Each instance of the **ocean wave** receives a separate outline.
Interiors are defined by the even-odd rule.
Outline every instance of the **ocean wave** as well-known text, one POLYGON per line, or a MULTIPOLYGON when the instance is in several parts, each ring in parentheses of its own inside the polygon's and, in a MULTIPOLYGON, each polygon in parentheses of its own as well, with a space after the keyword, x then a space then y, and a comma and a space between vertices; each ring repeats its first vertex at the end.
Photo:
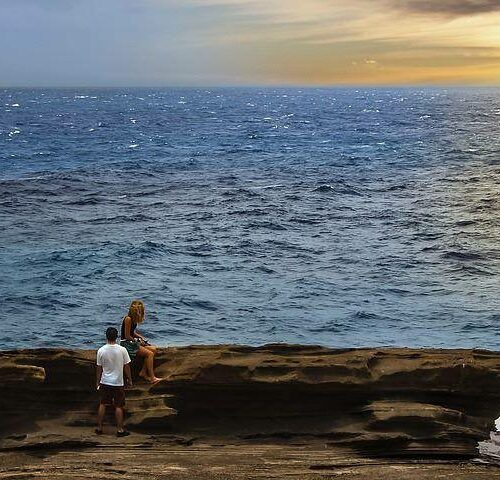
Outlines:
POLYGON ((456 224, 454 225, 459 226, 468 226, 473 225, 477 223, 477 221, 473 220, 461 220, 454 223, 456 224))
POLYGON ((135 214, 131 215, 119 215, 103 217, 97 217, 89 219, 83 220, 79 220, 80 222, 92 224, 117 224, 121 223, 144 222, 148 222, 156 220, 155 218, 144 214, 135 214))
POLYGON ((33 307, 50 310, 58 310, 73 309, 81 306, 79 303, 69 300, 64 300, 53 295, 38 294, 40 295, 30 295, 8 296, 3 298, 3 300, 6 304, 10 303, 23 305, 26 307, 33 307))
POLYGON ((291 222, 307 225, 315 225, 323 223, 323 220, 316 218, 295 217, 293 217, 288 220, 291 222))
POLYGON ((273 190, 286 188, 286 185, 282 184, 270 184, 272 185, 256 186, 252 188, 256 190, 262 189, 265 190, 273 190))
POLYGON ((239 209, 233 210, 228 212, 228 215, 249 216, 264 216, 269 214, 269 211, 266 210, 261 208, 246 208, 244 209, 239 209))
POLYGON ((244 228, 251 229, 265 229, 277 231, 285 231, 289 229, 280 223, 276 222, 269 221, 267 222, 251 222, 244 228))
POLYGON ((500 331, 500 325, 493 323, 475 323, 469 322, 461 327, 461 331, 465 332, 478 331, 486 331, 492 334, 498 334, 500 331))
POLYGON ((36 255, 31 256, 29 261, 32 265, 36 265, 41 267, 45 266, 48 267, 52 264, 56 264, 65 263, 69 265, 83 264, 92 260, 96 252, 90 248, 84 247, 80 248, 70 248, 62 250, 56 250, 47 252, 43 252, 36 255))
POLYGON ((344 333, 348 331, 349 327, 344 324, 336 322, 329 322, 325 324, 320 326, 312 327, 307 328, 308 331, 312 333, 344 333))
POLYGON ((199 310, 214 311, 218 311, 218 306, 214 303, 210 301, 206 300, 195 299, 187 298, 182 298, 180 301, 181 304, 188 307, 199 310))
POLYGON ((334 184, 322 184, 317 187, 312 191, 319 193, 332 193, 345 195, 358 196, 362 196, 361 192, 353 187, 343 182, 338 182, 334 184))
POLYGON ((451 271, 457 274, 464 274, 476 276, 478 275, 483 276, 494 276, 497 274, 492 271, 484 267, 480 267, 475 265, 465 264, 464 265, 460 265, 452 269, 451 271))
POLYGON ((128 256, 136 258, 149 258, 161 256, 166 255, 175 255, 177 252, 163 243, 148 240, 136 245, 132 245, 124 248, 118 249, 114 254, 119 257, 124 256, 128 256))
POLYGON ((235 188, 225 189, 221 192, 221 196, 234 198, 235 197, 247 197, 253 198, 261 196, 258 193, 251 189, 241 187, 239 188, 235 188))
POLYGON ((386 187, 384 191, 390 192, 395 191, 400 191, 408 189, 408 185, 406 184, 397 184, 393 185, 386 187))
POLYGON ((96 197, 86 197, 88 198, 83 198, 75 200, 69 201, 65 201, 66 205, 76 206, 97 205, 103 202, 103 199, 96 197))
POLYGON ((353 315, 355 318, 362 319, 369 319, 371 320, 380 318, 380 316, 376 314, 364 311, 358 311, 353 314, 353 315))
POLYGON ((261 265, 255 268, 255 269, 260 272, 261 272, 268 274, 272 274, 277 272, 273 269, 264 265, 261 265))
POLYGON ((305 245, 295 244, 284 240, 270 239, 266 241, 266 244, 271 245, 280 249, 285 250, 299 252, 308 253, 316 255, 320 255, 325 253, 325 250, 321 249, 312 248, 305 245))
POLYGON ((406 296, 411 296, 415 295, 415 292, 411 290, 407 289, 392 287, 387 287, 389 288, 384 288, 380 290, 387 293, 397 294, 396 295, 405 297, 406 296))
POLYGON ((437 251, 442 250, 443 247, 440 245, 433 245, 429 246, 426 246, 421 248, 422 253, 423 252, 432 251, 437 251))
POLYGON ((464 251, 455 250, 451 250, 442 254, 441 257, 445 259, 448 259, 460 261, 471 261, 484 259, 482 255, 477 253, 464 251))

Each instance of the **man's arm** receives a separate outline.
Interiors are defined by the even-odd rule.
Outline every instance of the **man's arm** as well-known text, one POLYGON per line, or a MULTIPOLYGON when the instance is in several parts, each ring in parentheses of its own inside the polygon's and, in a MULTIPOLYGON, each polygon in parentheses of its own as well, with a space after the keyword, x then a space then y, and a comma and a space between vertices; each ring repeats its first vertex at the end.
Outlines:
POLYGON ((102 370, 102 366, 98 365, 97 364, 96 373, 96 388, 99 388, 100 383, 103 369, 102 370))
POLYGON ((127 381, 128 386, 132 387, 132 378, 131 374, 130 363, 128 363, 124 365, 124 370, 127 381))

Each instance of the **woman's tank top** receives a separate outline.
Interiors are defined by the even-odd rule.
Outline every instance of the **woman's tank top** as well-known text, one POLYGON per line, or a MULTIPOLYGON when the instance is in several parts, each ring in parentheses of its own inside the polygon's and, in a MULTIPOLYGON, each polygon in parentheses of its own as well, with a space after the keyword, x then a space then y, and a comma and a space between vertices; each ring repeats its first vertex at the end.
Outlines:
MULTIPOLYGON (((122 340, 126 339, 125 332, 125 317, 122 321, 121 330, 121 338, 122 340)), ((137 324, 135 323, 131 320, 131 324, 130 335, 133 337, 137 324)))

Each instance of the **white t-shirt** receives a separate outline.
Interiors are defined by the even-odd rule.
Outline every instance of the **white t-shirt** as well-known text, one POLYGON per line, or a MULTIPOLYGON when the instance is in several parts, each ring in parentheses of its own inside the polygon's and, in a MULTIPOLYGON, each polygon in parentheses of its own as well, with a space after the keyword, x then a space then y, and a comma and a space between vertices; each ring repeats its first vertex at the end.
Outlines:
POLYGON ((102 367, 103 370, 100 383, 111 386, 124 386, 123 371, 124 365, 128 364, 131 361, 127 350, 123 347, 117 344, 106 344, 97 351, 97 365, 102 367))

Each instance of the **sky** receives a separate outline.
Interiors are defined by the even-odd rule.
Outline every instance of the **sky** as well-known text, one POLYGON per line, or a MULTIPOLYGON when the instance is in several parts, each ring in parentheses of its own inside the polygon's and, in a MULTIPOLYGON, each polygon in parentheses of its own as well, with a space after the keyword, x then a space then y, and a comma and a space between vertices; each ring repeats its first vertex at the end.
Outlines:
POLYGON ((170 86, 269 85, 500 85, 500 0, 0 0, 0 86, 170 86))

